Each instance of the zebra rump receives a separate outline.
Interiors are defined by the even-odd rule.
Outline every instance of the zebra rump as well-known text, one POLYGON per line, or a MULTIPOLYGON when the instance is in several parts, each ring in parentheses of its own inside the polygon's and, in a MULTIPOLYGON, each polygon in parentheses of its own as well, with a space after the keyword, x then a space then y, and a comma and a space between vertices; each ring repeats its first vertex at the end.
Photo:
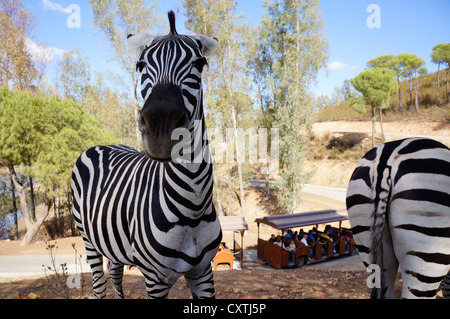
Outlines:
POLYGON ((447 276, 443 284, 445 293, 450 277, 450 150, 443 144, 432 139, 420 138, 409 138, 383 144, 367 152, 359 162, 351 177, 347 192, 346 204, 352 229, 360 256, 365 266, 377 265, 380 271, 377 285, 372 286, 371 298, 394 298, 394 284, 399 264, 402 273, 403 285, 402 298, 435 298, 440 282, 447 276))

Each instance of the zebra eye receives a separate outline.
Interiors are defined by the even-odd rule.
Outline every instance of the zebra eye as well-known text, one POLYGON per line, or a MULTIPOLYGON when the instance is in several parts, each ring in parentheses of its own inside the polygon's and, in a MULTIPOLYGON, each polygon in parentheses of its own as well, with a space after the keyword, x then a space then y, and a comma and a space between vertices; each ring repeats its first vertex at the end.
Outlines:
POLYGON ((141 61, 143 60, 139 61, 136 64, 136 71, 142 72, 143 69, 146 65, 145 61, 141 61))

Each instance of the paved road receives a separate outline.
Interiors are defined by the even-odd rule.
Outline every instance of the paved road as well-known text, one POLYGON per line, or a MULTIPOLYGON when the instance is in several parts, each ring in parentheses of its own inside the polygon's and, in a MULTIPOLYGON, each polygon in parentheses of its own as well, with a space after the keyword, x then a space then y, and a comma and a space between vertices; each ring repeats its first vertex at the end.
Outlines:
MULTIPOLYGON (((315 195, 333 199, 334 200, 339 201, 345 204, 346 192, 347 190, 344 188, 326 186, 309 184, 304 184, 302 190, 303 192, 309 194, 313 194, 315 195)), ((265 180, 252 179, 254 180, 249 180, 250 185, 254 187, 263 188, 265 187, 265 180)), ((273 181, 270 181, 270 185, 274 183, 273 181)))
MULTIPOLYGON (((51 260, 49 255, 2 255, 0 258, 0 279, 5 278, 41 275, 45 273, 43 265, 46 266, 51 266, 51 260)), ((80 272, 80 267, 78 264, 78 270, 75 261, 75 254, 56 254, 55 263, 59 271, 61 271, 60 265, 67 262, 68 273, 73 273, 80 272)), ((90 269, 86 261, 85 255, 81 259, 81 267, 83 272, 90 271, 90 269)))
POLYGON ((345 188, 332 187, 319 185, 305 184, 302 189, 303 193, 312 194, 324 197, 330 198, 334 200, 339 201, 345 204, 346 197, 346 193, 347 189, 345 188))

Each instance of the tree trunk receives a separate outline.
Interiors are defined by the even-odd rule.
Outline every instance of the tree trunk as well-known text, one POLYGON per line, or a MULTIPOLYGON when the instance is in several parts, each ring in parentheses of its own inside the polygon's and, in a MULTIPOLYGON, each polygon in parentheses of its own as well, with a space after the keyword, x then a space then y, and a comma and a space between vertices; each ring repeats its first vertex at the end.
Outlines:
POLYGON ((234 134, 236 151, 236 155, 238 170, 238 175, 240 187, 241 205, 242 216, 245 218, 246 214, 243 183, 242 170, 242 162, 241 164, 239 160, 240 158, 240 152, 238 144, 237 128, 237 124, 235 110, 234 106, 232 101, 232 117, 234 129, 234 134))
POLYGON ((270 170, 270 164, 269 155, 266 155, 266 174, 265 178, 266 186, 266 196, 269 196, 270 194, 270 182, 269 178, 270 170))
POLYGON ((31 175, 29 177, 30 192, 31 208, 31 216, 34 222, 36 221, 35 203, 35 198, 34 194, 33 181, 31 175))
MULTIPOLYGON (((294 173, 293 179, 292 196, 292 214, 294 214, 296 213, 297 201, 297 185, 295 175, 295 171, 294 173)), ((294 145, 293 159, 293 163, 296 163, 296 154, 297 152, 296 145, 294 145)))
POLYGON ((213 174, 214 182, 214 187, 216 191, 217 204, 218 208, 219 216, 224 216, 222 202, 221 197, 219 192, 219 188, 217 176, 216 175, 214 171, 213 174))
POLYGON ((411 76, 409 80, 410 88, 410 106, 408 107, 412 108, 413 103, 412 88, 412 78, 411 76))
POLYGON ((233 99, 233 82, 232 78, 233 72, 231 63, 232 59, 231 48, 231 43, 228 43, 228 57, 229 63, 228 68, 229 74, 229 84, 228 82, 229 89, 230 99, 232 111, 232 118, 234 133, 234 143, 236 150, 236 155, 238 170, 238 174, 240 186, 241 205, 241 209, 244 219, 246 215, 245 203, 243 183, 242 172, 242 163, 239 162, 240 156, 240 150, 238 145, 237 126, 236 114, 233 99))
POLYGON ((398 86, 399 86, 398 92, 399 96, 399 108, 400 112, 403 112, 401 104, 401 92, 400 83, 400 79, 401 78, 397 77, 398 86))
POLYGON ((232 186, 231 169, 231 164, 228 164, 228 181, 229 201, 228 206, 229 204, 229 216, 232 216, 232 193, 233 195, 232 186))
POLYGON ((372 147, 375 147, 375 106, 373 103, 372 108, 372 147))
POLYGON ((14 236, 14 240, 18 240, 19 235, 18 234, 18 223, 17 210, 15 194, 15 189, 13 181, 11 177, 10 178, 11 184, 12 200, 14 215, 15 229, 14 236))
POLYGON ((439 77, 440 73, 440 62, 438 62, 438 66, 437 77, 437 86, 438 90, 440 86, 439 80, 440 81, 439 77))
POLYGON ((380 122, 380 126, 381 130, 383 143, 385 142, 385 136, 383 127, 382 116, 382 111, 383 110, 379 109, 380 122))
POLYGON ((52 202, 49 203, 46 210, 42 216, 35 221, 37 222, 32 221, 31 213, 28 208, 26 200, 26 188, 21 185, 18 180, 12 164, 8 164, 9 173, 12 181, 19 194, 19 198, 24 219, 26 228, 26 233, 20 245, 24 246, 30 243, 37 232, 39 228, 46 218, 49 212, 52 202))
POLYGON ((414 83, 415 100, 415 109, 417 113, 419 111, 418 96, 418 86, 419 86, 418 82, 418 78, 416 75, 414 83))
POLYGON ((447 103, 449 103, 450 102, 449 93, 449 74, 450 66, 448 69, 447 67, 446 80, 446 91, 447 103))

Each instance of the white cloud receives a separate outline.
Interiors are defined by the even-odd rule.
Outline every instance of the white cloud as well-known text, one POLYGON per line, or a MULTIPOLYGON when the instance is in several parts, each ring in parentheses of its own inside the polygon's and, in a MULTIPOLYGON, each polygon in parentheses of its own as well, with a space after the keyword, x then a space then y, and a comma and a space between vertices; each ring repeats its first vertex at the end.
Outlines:
POLYGON ((31 56, 34 61, 41 62, 49 63, 53 60, 55 56, 61 56, 66 52, 62 49, 61 49, 54 47, 43 45, 38 44, 33 41, 32 39, 28 38, 26 38, 26 42, 25 42, 27 50, 31 56))
POLYGON ((70 14, 71 12, 71 11, 69 7, 65 8, 61 5, 57 3, 53 2, 52 2, 49 0, 42 0, 42 4, 43 4, 45 10, 49 10, 62 12, 63 13, 70 14))
POLYGON ((336 61, 329 64, 328 63, 326 67, 328 71, 336 70, 339 69, 343 69, 347 67, 347 64, 345 64, 339 61, 336 61))

